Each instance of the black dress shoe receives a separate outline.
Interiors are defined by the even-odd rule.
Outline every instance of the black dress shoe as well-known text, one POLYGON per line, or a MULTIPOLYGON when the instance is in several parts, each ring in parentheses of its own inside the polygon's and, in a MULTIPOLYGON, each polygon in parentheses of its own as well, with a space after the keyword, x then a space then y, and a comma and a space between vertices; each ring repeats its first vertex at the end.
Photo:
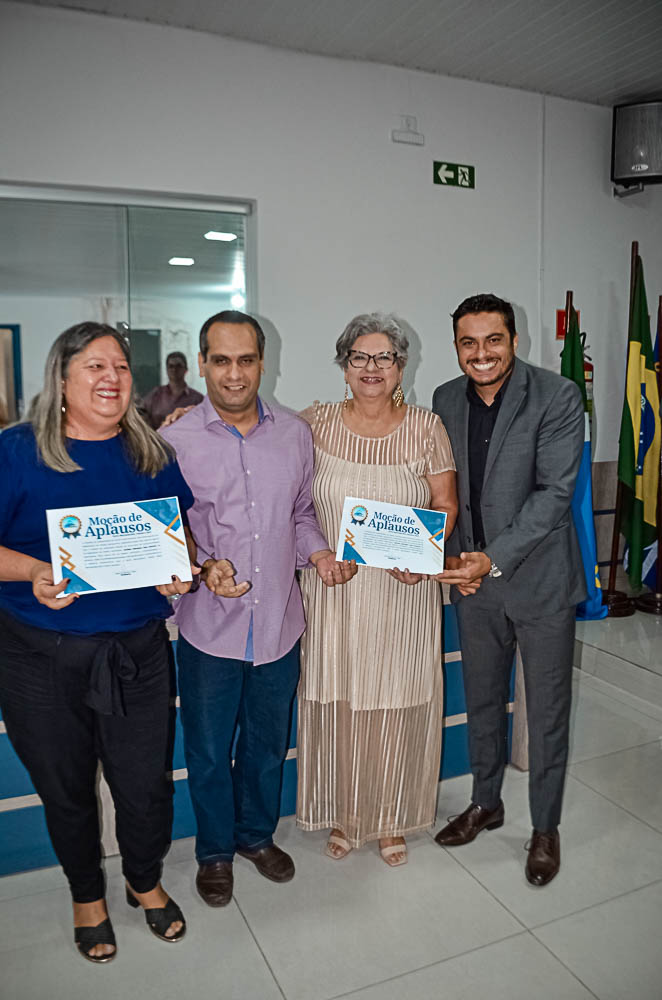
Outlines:
POLYGON ((221 861, 212 863, 199 865, 196 881, 196 889, 204 902, 213 907, 220 907, 228 905, 232 898, 233 886, 233 869, 232 862, 221 861))
POLYGON ((528 857, 525 872, 528 882, 535 886, 543 886, 549 883, 558 873, 560 866, 560 839, 558 831, 547 833, 534 830, 528 849, 528 857))
POLYGON ((237 848, 236 853, 254 863, 258 871, 265 877, 275 882, 286 882, 294 878, 295 868, 292 858, 277 846, 273 844, 256 851, 252 852, 237 848))
POLYGON ((435 836, 436 843, 441 847, 461 846, 471 842, 484 829, 492 830, 501 827, 504 822, 504 806, 501 800, 495 810, 489 810, 472 803, 463 813, 451 819, 449 823, 435 836))

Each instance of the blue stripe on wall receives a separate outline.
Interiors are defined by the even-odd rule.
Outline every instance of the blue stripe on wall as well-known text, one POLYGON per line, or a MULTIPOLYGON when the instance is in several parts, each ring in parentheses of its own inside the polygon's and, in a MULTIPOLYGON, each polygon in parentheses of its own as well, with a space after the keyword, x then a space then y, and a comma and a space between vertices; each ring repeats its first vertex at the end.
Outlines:
POLYGON ((462 661, 452 661, 444 665, 444 691, 443 696, 444 700, 443 713, 444 717, 460 714, 465 712, 465 698, 462 671, 462 661))
POLYGON ((185 759, 183 737, 183 729, 180 720, 180 710, 177 708, 177 716, 175 732, 175 738, 173 752, 173 769, 176 770, 186 767, 185 759))
POLYGON ((460 645, 456 611, 454 605, 450 604, 444 606, 443 611, 443 625, 444 637, 443 648, 446 653, 459 651, 460 645))
POLYGON ((51 846, 46 827, 43 808, 38 806, 9 811, 0 812, 0 876, 41 867, 56 865, 57 860, 51 846))
MULTIPOLYGON (((465 774, 470 770, 469 763, 467 728, 466 724, 444 728, 443 735, 440 776, 443 780, 465 774)), ((443 795, 443 785, 440 794, 440 802, 443 795)), ((440 806, 442 815, 444 808, 440 806)))
POLYGON ((196 831, 195 819, 190 798, 188 787, 188 781, 184 780, 174 781, 174 802, 173 839, 177 839, 194 836, 196 831))
POLYGON ((34 790, 28 773, 16 755, 5 732, 0 737, 0 799, 25 795, 34 794, 34 790))
POLYGON ((285 762, 283 774, 283 782, 281 792, 281 816, 293 815, 296 810, 297 770, 296 759, 292 759, 285 762))

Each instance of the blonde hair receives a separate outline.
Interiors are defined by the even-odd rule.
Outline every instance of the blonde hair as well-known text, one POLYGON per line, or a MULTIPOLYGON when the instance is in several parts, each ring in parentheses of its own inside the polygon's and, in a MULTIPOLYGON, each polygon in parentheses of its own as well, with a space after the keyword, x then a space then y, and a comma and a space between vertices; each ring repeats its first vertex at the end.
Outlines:
MULTIPOLYGON (((30 418, 41 458, 46 466, 62 473, 78 471, 82 468, 69 455, 66 441, 62 386, 71 360, 96 339, 109 336, 115 339, 130 366, 130 349, 127 340, 111 326, 94 322, 83 322, 67 329, 55 340, 47 356, 43 388, 31 406, 30 418)), ((174 453, 170 447, 142 418, 136 408, 133 387, 129 404, 119 423, 127 452, 137 472, 153 477, 173 459, 174 453)))

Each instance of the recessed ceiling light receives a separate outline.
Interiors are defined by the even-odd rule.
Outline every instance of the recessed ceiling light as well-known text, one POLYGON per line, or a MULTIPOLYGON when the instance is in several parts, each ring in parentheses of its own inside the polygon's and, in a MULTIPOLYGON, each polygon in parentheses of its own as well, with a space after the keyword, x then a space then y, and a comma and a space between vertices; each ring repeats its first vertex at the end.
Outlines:
POLYGON ((237 239, 237 235, 233 233, 209 231, 203 235, 205 239, 210 240, 226 242, 231 242, 237 239))
POLYGON ((169 265, 178 266, 190 266, 194 264, 194 259, 189 257, 173 257, 168 260, 169 265))

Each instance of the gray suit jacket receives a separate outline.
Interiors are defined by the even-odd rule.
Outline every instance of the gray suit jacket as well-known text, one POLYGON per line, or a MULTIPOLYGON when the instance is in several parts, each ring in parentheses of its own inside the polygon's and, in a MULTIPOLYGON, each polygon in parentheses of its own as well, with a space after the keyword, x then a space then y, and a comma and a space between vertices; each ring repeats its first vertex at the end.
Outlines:
MULTIPOLYGON (((486 542, 485 550, 503 573, 499 579, 484 578, 480 590, 504 596, 508 613, 539 617, 576 604, 586 596, 583 566, 570 509, 584 441, 584 413, 580 391, 571 380, 516 359, 511 378, 497 417, 486 460, 481 507, 486 542)), ((471 515, 468 463, 469 403, 466 394, 467 379, 464 375, 435 389, 432 409, 441 417, 451 440, 457 469, 459 508, 456 528, 448 543, 448 555, 475 550, 471 515)), ((451 599, 456 602, 461 595, 452 587, 451 599)))

